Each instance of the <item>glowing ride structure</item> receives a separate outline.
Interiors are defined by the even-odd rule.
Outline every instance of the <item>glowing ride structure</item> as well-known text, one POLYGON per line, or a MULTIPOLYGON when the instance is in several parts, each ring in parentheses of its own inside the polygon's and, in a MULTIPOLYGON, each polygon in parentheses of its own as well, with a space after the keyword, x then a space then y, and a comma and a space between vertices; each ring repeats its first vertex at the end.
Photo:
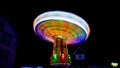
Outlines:
POLYGON ((71 59, 69 53, 68 55, 68 51, 67 46, 70 44, 79 44, 83 42, 88 38, 90 31, 90 29, 88 25, 84 19, 74 14, 69 12, 59 11, 48 11, 50 12, 46 12, 41 14, 35 18, 33 26, 34 30, 34 31, 38 36, 43 38, 43 39, 54 43, 53 52, 51 58, 50 64, 52 65, 56 65, 59 64, 57 65, 63 64, 61 65, 65 64, 66 65, 71 64, 71 59))

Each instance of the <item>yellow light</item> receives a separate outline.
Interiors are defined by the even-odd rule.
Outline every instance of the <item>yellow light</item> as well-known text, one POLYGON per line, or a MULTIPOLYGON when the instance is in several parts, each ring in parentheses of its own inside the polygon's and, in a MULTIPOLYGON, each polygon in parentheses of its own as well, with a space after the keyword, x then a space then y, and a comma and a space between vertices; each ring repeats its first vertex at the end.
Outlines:
POLYGON ((111 66, 116 67, 118 66, 118 63, 113 62, 112 61, 111 66))

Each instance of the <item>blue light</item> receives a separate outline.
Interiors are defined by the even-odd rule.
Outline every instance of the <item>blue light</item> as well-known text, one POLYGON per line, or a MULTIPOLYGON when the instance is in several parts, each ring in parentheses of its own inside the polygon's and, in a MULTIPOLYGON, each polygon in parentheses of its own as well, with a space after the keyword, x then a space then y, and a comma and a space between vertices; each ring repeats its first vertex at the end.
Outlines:
POLYGON ((24 67, 19 67, 22 68, 43 68, 43 66, 22 66, 24 67))
POLYGON ((43 68, 43 66, 39 66, 36 68, 43 68))
POLYGON ((33 67, 32 67, 28 66, 30 67, 26 66, 24 67, 20 67, 23 68, 35 68, 33 67))

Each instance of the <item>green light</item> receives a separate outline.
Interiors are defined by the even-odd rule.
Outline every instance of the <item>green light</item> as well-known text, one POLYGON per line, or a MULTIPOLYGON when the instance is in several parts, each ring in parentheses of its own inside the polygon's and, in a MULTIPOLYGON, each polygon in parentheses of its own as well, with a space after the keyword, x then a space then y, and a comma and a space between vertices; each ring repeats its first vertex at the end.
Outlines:
POLYGON ((54 54, 54 58, 57 58, 57 54, 54 54))
POLYGON ((68 55, 68 62, 71 63, 71 58, 69 54, 68 55))
POLYGON ((69 22, 69 25, 73 25, 73 23, 69 22))
POLYGON ((64 21, 62 20, 60 20, 60 22, 62 25, 64 21))
POLYGON ((54 55, 52 59, 52 63, 57 63, 58 61, 58 54, 54 54, 54 55))
POLYGON ((69 60, 71 58, 69 54, 68 56, 69 60))

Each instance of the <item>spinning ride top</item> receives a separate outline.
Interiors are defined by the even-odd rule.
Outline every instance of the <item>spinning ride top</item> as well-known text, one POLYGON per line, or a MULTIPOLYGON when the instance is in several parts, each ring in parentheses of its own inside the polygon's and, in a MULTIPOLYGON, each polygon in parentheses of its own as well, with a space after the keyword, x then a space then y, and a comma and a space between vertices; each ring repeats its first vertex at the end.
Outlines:
POLYGON ((34 33, 35 31, 36 35, 40 37, 41 38, 42 38, 47 41, 55 43, 54 44, 53 52, 52 54, 50 64, 53 65, 67 65, 71 64, 71 59, 69 53, 68 55, 68 51, 67 46, 70 44, 74 45, 76 44, 80 44, 84 42, 88 37, 90 32, 90 29, 86 21, 82 18, 72 13, 63 11, 48 11, 50 12, 46 12, 39 15, 35 18, 33 25, 34 33))

